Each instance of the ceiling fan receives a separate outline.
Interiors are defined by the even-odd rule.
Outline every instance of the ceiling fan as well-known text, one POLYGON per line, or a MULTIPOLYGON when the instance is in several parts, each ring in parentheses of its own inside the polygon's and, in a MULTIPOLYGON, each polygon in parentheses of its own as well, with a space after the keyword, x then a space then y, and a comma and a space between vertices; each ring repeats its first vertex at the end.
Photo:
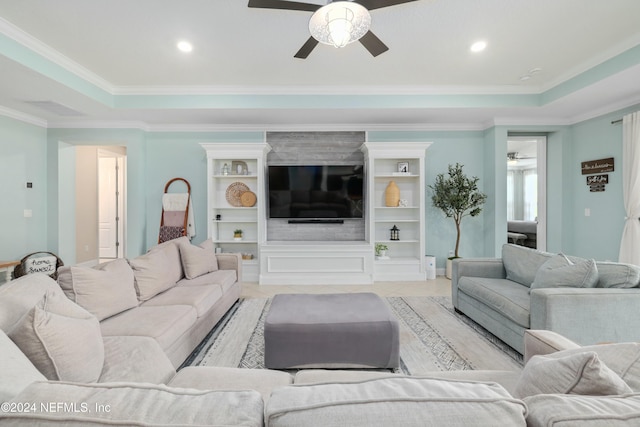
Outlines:
POLYGON ((518 153, 518 152, 508 152, 507 155, 507 161, 510 163, 516 163, 520 160, 536 159, 536 156, 523 156, 518 153))
POLYGON ((248 7, 259 8, 304 11, 314 12, 309 23, 309 30, 312 35, 293 57, 305 60, 318 43, 329 44, 339 48, 357 40, 375 57, 383 53, 389 49, 369 28, 371 21, 368 11, 410 2, 418 0, 365 0, 329 1, 325 6, 321 5, 294 1, 278 0, 249 0, 248 7))

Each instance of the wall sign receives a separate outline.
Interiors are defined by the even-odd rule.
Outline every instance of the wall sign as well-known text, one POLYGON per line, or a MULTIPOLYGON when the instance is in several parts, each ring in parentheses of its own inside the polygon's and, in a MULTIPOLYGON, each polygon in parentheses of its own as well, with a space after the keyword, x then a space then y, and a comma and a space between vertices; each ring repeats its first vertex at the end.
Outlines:
POLYGON ((599 175, 595 175, 587 176, 586 179, 587 185, 608 184, 608 174, 601 174, 599 175))
POLYGON ((585 175, 592 174, 596 174, 606 172, 610 172, 614 171, 614 157, 589 161, 582 162, 581 165, 582 174, 585 175))
POLYGON ((591 192, 604 192, 605 188, 608 183, 608 174, 603 174, 603 172, 614 172, 614 157, 609 158, 587 161, 581 163, 581 170, 583 175, 590 175, 586 177, 586 183, 589 187, 591 192))

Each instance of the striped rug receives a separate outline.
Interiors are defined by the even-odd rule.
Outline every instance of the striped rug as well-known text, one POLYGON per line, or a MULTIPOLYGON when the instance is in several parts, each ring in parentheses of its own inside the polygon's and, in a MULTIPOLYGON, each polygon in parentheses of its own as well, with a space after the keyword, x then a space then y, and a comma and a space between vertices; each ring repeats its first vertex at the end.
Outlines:
MULTIPOLYGON (((386 300, 400 322, 400 353, 401 365, 397 372, 412 375, 422 375, 432 371, 494 369, 520 371, 522 367, 522 356, 464 315, 456 314, 448 297, 393 297, 386 300)), ((263 331, 264 321, 272 299, 247 299, 238 301, 182 366, 214 366, 252 368, 264 368, 264 344, 263 331)))

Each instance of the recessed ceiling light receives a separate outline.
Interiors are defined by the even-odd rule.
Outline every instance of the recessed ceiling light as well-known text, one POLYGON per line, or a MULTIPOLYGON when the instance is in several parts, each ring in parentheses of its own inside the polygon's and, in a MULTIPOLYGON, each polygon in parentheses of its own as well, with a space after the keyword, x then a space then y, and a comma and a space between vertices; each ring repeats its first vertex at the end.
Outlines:
POLYGON ((187 53, 192 51, 194 49, 193 48, 192 44, 187 41, 181 41, 177 43, 177 46, 180 51, 187 53))
POLYGON ((484 50, 487 46, 487 43, 484 41, 477 41, 471 45, 470 50, 473 52, 480 52, 484 50))

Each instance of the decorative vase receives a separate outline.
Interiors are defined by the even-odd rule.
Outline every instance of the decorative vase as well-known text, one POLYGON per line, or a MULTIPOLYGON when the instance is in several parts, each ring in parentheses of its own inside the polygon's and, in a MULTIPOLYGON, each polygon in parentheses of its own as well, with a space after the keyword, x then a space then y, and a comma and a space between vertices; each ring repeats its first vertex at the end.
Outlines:
POLYGON ((390 181, 385 191, 385 205, 388 207, 397 207, 399 203, 400 197, 400 190, 395 181, 390 181))

